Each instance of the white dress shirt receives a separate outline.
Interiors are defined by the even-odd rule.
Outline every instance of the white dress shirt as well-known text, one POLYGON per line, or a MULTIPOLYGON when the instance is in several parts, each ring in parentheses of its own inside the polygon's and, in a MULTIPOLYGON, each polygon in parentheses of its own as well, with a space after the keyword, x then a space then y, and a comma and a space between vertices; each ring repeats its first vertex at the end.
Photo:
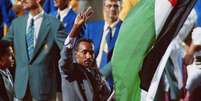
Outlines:
POLYGON ((64 18, 69 12, 70 8, 66 8, 63 10, 59 10, 58 8, 58 11, 57 11, 59 15, 56 16, 60 16, 60 19, 59 19, 62 23, 64 19, 64 18))

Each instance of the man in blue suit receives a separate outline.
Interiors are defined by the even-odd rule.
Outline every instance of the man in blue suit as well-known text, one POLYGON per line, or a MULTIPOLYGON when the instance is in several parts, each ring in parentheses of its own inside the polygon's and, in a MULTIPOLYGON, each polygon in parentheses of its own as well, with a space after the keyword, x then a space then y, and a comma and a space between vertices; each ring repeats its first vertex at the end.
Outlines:
MULTIPOLYGON (((104 0, 103 7, 103 9, 104 21, 89 22, 86 26, 86 28, 84 36, 86 38, 92 39, 94 41, 95 47, 95 52, 97 64, 99 68, 99 69, 103 69, 104 66, 110 61, 115 43, 118 36, 119 31, 122 21, 119 20, 118 17, 120 9, 120 1, 118 0, 104 0)), ((112 78, 112 74, 111 71, 108 80, 109 83, 111 88, 113 87, 112 78)))
POLYGON ((54 16, 62 22, 63 22, 63 23, 65 27, 65 31, 68 33, 70 32, 74 23, 74 21, 76 17, 76 15, 77 15, 75 11, 73 11, 73 10, 69 5, 69 0, 54 0, 54 3, 55 7, 59 8, 56 10, 58 11, 54 11, 50 13, 53 17, 54 16))
POLYGON ((58 68, 58 64, 59 54, 60 50, 63 46, 64 41, 67 35, 66 36, 65 30, 60 21, 55 18, 51 16, 47 15, 41 7, 40 4, 42 0, 23 0, 23 6, 28 12, 28 14, 17 18, 12 22, 9 32, 4 38, 5 39, 13 42, 15 52, 16 66, 15 78, 14 89, 15 94, 18 99, 22 101, 55 101, 56 95, 56 74, 55 70, 58 68))

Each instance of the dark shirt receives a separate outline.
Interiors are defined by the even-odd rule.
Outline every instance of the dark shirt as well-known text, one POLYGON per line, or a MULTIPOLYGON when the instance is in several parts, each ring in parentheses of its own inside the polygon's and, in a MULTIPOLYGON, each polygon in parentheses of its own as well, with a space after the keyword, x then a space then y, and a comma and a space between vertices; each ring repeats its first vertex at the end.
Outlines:
POLYGON ((5 83, 6 85, 5 80, 9 81, 7 82, 11 84, 11 87, 13 87, 13 84, 12 81, 13 83, 12 78, 10 72, 7 70, 9 69, 5 70, 0 70, 0 101, 12 101, 13 99, 13 88, 10 89, 10 91, 6 88, 5 83))

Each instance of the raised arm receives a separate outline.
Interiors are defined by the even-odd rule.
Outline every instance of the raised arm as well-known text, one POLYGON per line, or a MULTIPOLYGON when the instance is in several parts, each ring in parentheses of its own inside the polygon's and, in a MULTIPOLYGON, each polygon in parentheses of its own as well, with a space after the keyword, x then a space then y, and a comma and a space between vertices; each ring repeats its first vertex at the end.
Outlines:
POLYGON ((72 29, 70 33, 69 34, 69 35, 65 41, 64 46, 60 54, 61 56, 60 60, 59 61, 59 67, 66 73, 71 73, 69 72, 73 71, 73 47, 75 43, 75 41, 79 33, 80 27, 81 29, 82 24, 84 24, 88 18, 92 15, 93 11, 91 7, 90 6, 87 10, 79 14, 76 18, 72 29))
POLYGON ((76 18, 74 24, 70 33, 69 32, 69 37, 74 38, 76 38, 79 33, 80 30, 82 25, 86 22, 93 13, 93 11, 91 7, 87 7, 89 8, 85 11, 80 13, 76 18))

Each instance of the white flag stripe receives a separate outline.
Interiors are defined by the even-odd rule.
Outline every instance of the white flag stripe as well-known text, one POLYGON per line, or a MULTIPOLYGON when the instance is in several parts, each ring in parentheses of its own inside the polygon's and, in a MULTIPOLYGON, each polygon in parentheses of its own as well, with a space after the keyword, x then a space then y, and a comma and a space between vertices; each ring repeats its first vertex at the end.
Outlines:
MULTIPOLYGON (((177 37, 175 37, 168 47, 159 64, 152 79, 147 95, 146 101, 154 101, 154 100, 156 93, 157 90, 163 73, 165 67, 168 59, 170 56, 171 55, 175 55, 175 56, 177 55, 171 53, 175 50, 175 49, 179 47, 182 48, 182 43, 185 38, 189 33, 193 27, 196 22, 197 18, 197 16, 194 9, 193 9, 185 22, 178 34, 177 37)), ((179 80, 179 85, 181 85, 181 80, 179 80)), ((181 52, 180 54, 182 54, 181 52)), ((175 62, 177 61, 173 61, 175 62)), ((178 63, 174 63, 176 64, 178 63)), ((180 77, 179 79, 181 79, 180 77)))
POLYGON ((156 0, 155 3, 155 25, 156 35, 157 37, 160 32, 169 14, 173 7, 169 1, 170 0, 156 0))
POLYGON ((169 57, 171 53, 172 47, 172 42, 168 47, 157 68, 153 78, 152 77, 152 81, 149 89, 148 92, 147 96, 146 101, 154 101, 154 100, 156 93, 156 92, 158 88, 159 83, 161 78, 166 64, 169 57))

